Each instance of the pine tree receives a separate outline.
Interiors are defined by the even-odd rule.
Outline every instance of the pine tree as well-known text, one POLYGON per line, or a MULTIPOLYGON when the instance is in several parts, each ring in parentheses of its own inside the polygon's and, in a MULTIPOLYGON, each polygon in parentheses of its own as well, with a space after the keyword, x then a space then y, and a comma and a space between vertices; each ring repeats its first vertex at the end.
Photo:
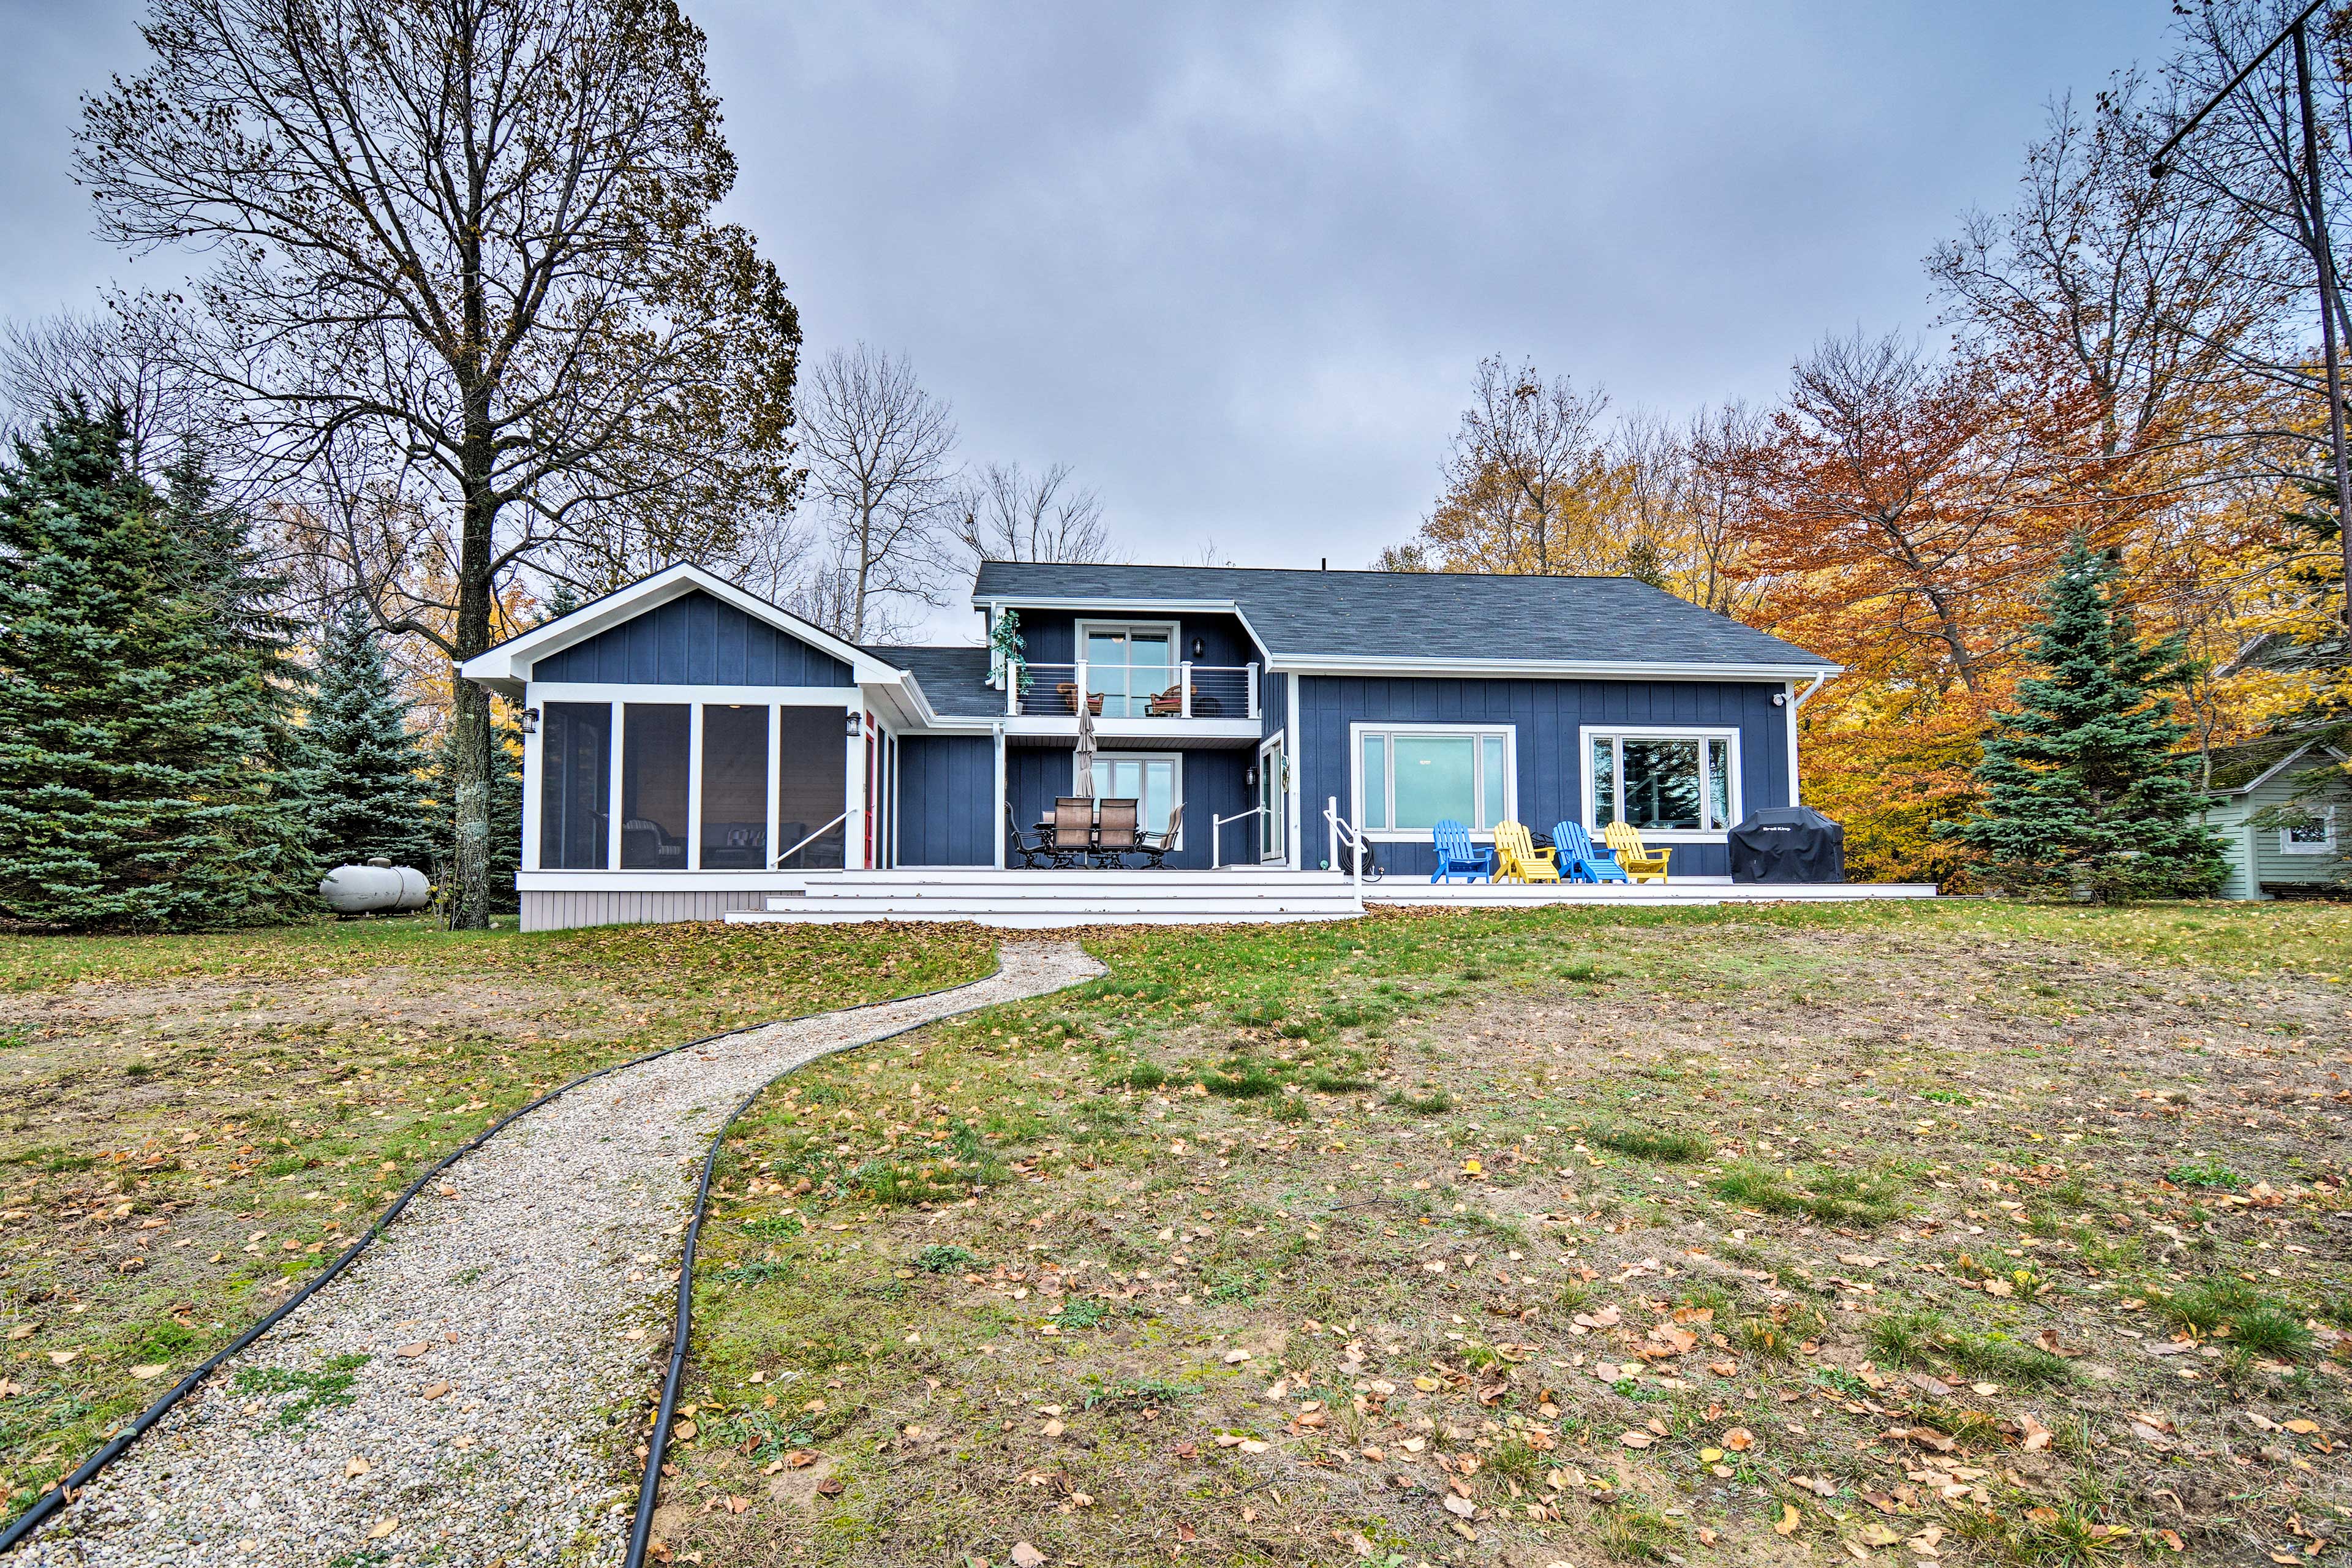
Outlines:
POLYGON ((2188 732, 2159 694, 2185 679, 2183 646, 2177 637, 2143 642, 2117 590, 2118 564, 2077 536, 2043 594, 2044 615, 2037 628, 2038 678, 2020 681, 2014 708, 1998 714, 1976 776, 1987 792, 1985 810, 1954 828, 1957 837, 1988 855, 1990 877, 2018 891, 2086 886, 2096 897, 2194 896, 2213 892, 2224 877, 2221 841, 2200 823, 2196 758, 2174 750, 2188 732))
POLYGON ((426 773, 431 762, 411 726, 411 705, 399 692, 371 617, 355 603, 330 617, 320 647, 306 728, 309 807, 314 849, 323 866, 362 864, 374 856, 428 871, 436 858, 436 840, 426 773))
POLYGON ((279 921, 311 909, 314 871, 293 782, 283 631, 266 608, 274 584, 258 571, 238 515, 218 505, 194 459, 173 471, 163 496, 129 467, 122 414, 93 415, 79 403, 63 405, 0 467, 0 909, 17 920, 73 927, 189 929, 279 921))

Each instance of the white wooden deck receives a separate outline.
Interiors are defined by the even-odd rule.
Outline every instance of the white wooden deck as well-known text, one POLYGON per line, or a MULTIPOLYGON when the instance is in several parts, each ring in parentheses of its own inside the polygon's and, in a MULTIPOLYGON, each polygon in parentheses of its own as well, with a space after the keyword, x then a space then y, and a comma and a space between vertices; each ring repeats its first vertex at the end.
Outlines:
POLYGON ((764 909, 728 912, 729 923, 963 921, 1010 930, 1128 923, 1248 923, 1352 919, 1370 906, 1528 907, 1553 904, 1694 905, 1934 898, 1932 884, 1734 885, 1727 879, 1675 878, 1663 884, 1549 885, 1433 884, 1420 878, 1390 877, 1363 886, 1360 905, 1352 881, 1336 873, 1243 868, 1213 871, 1074 871, 927 868, 810 874, 763 896, 764 909))

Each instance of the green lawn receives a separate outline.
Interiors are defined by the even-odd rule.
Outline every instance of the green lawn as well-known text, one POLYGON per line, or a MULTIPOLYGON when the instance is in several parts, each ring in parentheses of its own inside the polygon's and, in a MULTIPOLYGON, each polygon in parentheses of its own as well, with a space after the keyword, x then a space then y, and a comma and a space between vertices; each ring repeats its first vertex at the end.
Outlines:
POLYGON ((912 932, 902 928, 615 928, 565 933, 451 933, 404 920, 192 937, 113 938, 0 937, 0 1475, 11 1516, 84 1456, 113 1426, 277 1303, 350 1241, 415 1174, 498 1117, 583 1070, 713 1031, 971 979, 993 965, 993 943, 970 930, 912 932))
POLYGON ((948 1024, 797 1073, 736 1126, 701 1259, 689 1423, 656 1531, 681 1560, 887 1564, 1055 1562, 1591 1563, 1593 1560, 1780 1561, 2260 1561, 2344 1532, 2333 1452, 2350 1435, 2339 1328, 2352 1324, 2352 1264, 2341 1239, 2351 911, 2333 907, 2074 909, 1955 901, 1925 908, 1433 913, 1310 929, 1102 931, 1087 939, 1112 973, 1084 990, 948 1024))

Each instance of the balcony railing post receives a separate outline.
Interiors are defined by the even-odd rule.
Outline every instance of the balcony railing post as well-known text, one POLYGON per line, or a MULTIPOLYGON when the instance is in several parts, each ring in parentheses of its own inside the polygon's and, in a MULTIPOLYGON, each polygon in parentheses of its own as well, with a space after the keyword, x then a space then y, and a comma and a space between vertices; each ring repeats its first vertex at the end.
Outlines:
POLYGON ((1088 711, 1089 700, 1088 680, 1088 664, 1082 660, 1074 664, 1075 713, 1081 715, 1088 711))
POLYGON ((1007 716, 1019 716, 1021 711, 1020 696, 1022 683, 1020 664, 1009 660, 1005 663, 1007 716))
POLYGON ((1262 717, 1260 703, 1260 665, 1255 660, 1247 665, 1247 718, 1257 719, 1262 717))
POLYGON ((1180 662, 1179 673, 1180 712, 1181 717, 1188 719, 1192 717, 1192 663, 1188 660, 1180 662))

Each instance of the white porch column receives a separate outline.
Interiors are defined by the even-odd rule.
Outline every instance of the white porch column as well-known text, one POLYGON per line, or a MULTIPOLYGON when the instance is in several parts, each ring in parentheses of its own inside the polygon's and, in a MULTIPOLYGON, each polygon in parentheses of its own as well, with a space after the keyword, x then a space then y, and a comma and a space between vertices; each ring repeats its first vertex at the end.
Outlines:
POLYGON ((845 803, 844 858, 845 869, 864 868, 865 830, 865 732, 861 690, 845 709, 845 730, 852 720, 857 722, 856 731, 845 736, 845 803))
POLYGON ((1005 868, 1006 859, 1005 834, 1008 819, 1006 740, 1004 727, 1001 724, 992 725, 992 749, 994 812, 990 831, 993 846, 992 867, 1000 871, 1005 868))
POLYGON ((526 681, 522 704, 524 717, 522 806, 522 839, 519 865, 523 870, 541 870, 541 816, 542 791, 544 712, 535 723, 528 717, 540 707, 530 684, 526 681))

